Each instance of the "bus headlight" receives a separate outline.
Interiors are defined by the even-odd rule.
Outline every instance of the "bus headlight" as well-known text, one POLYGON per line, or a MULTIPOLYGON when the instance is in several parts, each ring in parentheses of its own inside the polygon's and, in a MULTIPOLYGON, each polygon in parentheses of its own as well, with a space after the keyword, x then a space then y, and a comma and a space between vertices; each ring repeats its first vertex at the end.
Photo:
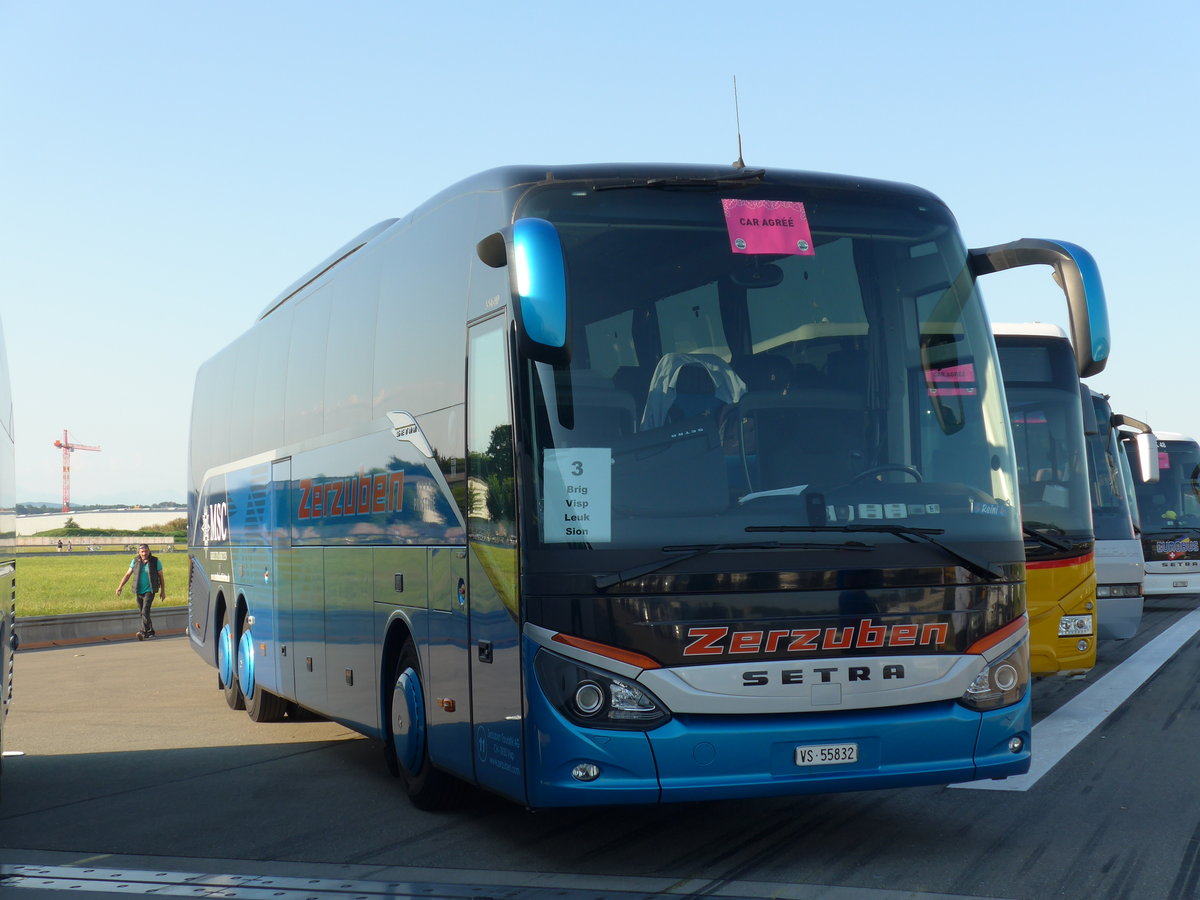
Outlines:
POLYGON ((959 701, 964 706, 977 711, 988 711, 1015 704, 1023 697, 1030 679, 1028 644, 1024 641, 1009 652, 986 667, 973 681, 959 701))
POLYGON ((1131 597, 1139 597, 1142 593, 1142 586, 1139 584, 1115 584, 1097 585, 1096 590, 1097 599, 1131 597))
POLYGON ((1060 617, 1058 632, 1058 637, 1071 637, 1093 635, 1093 615, 1088 615, 1068 615, 1060 617))
POLYGON ((670 712, 652 693, 634 682, 541 649, 534 660, 539 684, 548 699, 556 709, 576 724, 587 727, 646 730, 657 727, 670 719, 670 712))

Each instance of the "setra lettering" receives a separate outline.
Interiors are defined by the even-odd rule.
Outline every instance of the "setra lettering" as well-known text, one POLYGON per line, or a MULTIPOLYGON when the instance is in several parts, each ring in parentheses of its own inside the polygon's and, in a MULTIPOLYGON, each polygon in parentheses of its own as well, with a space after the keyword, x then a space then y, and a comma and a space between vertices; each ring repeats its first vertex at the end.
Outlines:
MULTIPOLYGON (((901 664, 888 664, 880 667, 877 678, 871 666, 861 665, 849 666, 844 669, 838 666, 814 667, 807 670, 802 668, 784 669, 778 672, 778 683, 784 685, 802 685, 807 683, 806 676, 815 676, 818 683, 869 683, 878 680, 886 681, 906 679, 905 667, 901 664)), ((743 687, 764 687, 772 683, 772 673, 764 670, 754 670, 741 673, 743 687)))

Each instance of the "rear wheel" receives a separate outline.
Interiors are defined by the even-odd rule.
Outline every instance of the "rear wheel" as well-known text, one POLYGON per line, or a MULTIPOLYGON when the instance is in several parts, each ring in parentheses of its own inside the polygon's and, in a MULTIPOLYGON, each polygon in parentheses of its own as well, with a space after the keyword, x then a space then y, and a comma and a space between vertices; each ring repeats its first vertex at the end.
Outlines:
POLYGON ((242 635, 238 645, 237 668, 239 685, 245 699, 245 708, 250 718, 256 722, 269 722, 282 720, 287 710, 287 702, 258 684, 255 672, 255 663, 256 657, 252 632, 248 628, 242 635))
POLYGON ((245 708, 245 699, 237 680, 237 646, 232 624, 229 620, 229 614, 227 609, 223 614, 218 634, 217 657, 219 682, 229 707, 236 710, 245 708))
POLYGON ((411 802, 419 809, 430 810, 448 807, 460 801, 465 784, 432 765, 429 759, 424 691, 416 648, 410 640, 405 642, 385 687, 385 704, 387 712, 385 757, 390 770, 401 778, 411 802))

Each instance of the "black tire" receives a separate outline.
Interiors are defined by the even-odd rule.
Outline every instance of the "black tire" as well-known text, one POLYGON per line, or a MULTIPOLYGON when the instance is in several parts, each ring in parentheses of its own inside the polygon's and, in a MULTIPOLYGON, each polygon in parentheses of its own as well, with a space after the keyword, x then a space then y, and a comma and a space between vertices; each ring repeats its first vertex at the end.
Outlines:
POLYGON ((393 727, 396 722, 396 712, 393 708, 394 687, 404 672, 411 670, 423 697, 424 685, 421 675, 419 659, 414 644, 409 640, 404 644, 388 678, 384 684, 385 734, 385 760, 390 771, 401 779, 408 797, 416 808, 429 811, 453 807, 461 802, 466 787, 464 783, 434 766, 429 759, 427 730, 421 722, 420 749, 416 762, 409 767, 397 755, 393 727))
POLYGON ((252 695, 245 703, 245 709, 250 719, 256 722, 275 722, 283 720, 288 710, 288 702, 282 698, 260 686, 256 686, 252 695))
MULTIPOLYGON (((218 679, 220 683, 228 706, 234 710, 245 709, 245 699, 237 680, 237 658, 239 634, 232 629, 231 647, 228 652, 230 656, 230 675, 227 679, 222 676, 220 662, 218 659, 218 679)), ((218 641, 224 640, 225 625, 229 624, 229 614, 227 609, 223 614, 218 630, 218 641)))
POLYGON ((285 716, 288 706, 287 701, 263 687, 257 677, 257 666, 254 657, 255 652, 252 631, 245 631, 238 642, 238 663, 242 663, 243 644, 247 645, 251 655, 248 660, 246 680, 242 678, 242 666, 238 667, 238 679, 245 701, 245 708, 250 720, 257 722, 273 722, 282 720, 285 716))

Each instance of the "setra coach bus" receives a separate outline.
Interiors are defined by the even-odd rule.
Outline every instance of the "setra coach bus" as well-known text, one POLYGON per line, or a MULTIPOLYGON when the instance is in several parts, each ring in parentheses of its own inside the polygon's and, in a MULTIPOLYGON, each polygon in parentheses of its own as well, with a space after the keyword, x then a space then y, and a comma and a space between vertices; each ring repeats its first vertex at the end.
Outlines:
POLYGON ((1159 477, 1156 483, 1135 480, 1140 521, 1145 570, 1144 593, 1147 597, 1200 593, 1200 446, 1195 439, 1182 434, 1159 432, 1157 438, 1159 477))
POLYGON ((357 236, 269 302, 250 329, 200 367, 194 392, 189 459, 191 644, 216 670, 226 703, 264 721, 303 707, 377 739, 415 805, 434 808, 469 782, 531 807, 684 801, 960 782, 1027 772, 1031 729, 1024 558, 1012 441, 994 344, 975 279, 994 270, 1050 264, 1068 299, 1074 340, 1088 369, 1103 367, 1108 343, 1101 284, 1092 257, 1069 243, 1029 240, 969 252, 946 205, 924 189, 856 178, 747 167, 604 164, 493 169, 357 236))

